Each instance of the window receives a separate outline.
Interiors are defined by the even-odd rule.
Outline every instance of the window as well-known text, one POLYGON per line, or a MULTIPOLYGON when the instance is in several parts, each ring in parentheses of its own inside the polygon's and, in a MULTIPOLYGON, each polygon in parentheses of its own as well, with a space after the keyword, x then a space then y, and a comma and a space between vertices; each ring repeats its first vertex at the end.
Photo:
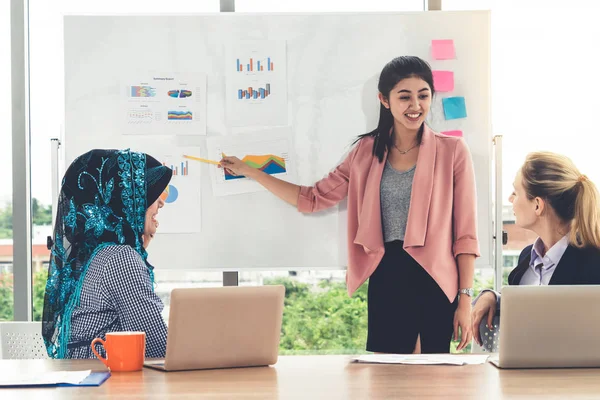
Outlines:
POLYGON ((541 18, 540 10, 530 1, 519 2, 513 1, 503 2, 497 1, 492 7, 492 115, 495 134, 503 134, 503 201, 507 204, 515 174, 529 152, 539 150, 555 151, 569 156, 582 172, 595 182, 599 182, 600 172, 596 166, 595 146, 581 145, 595 139, 590 134, 587 116, 594 115, 596 99, 595 94, 600 87, 600 81, 582 78, 593 72, 588 66, 593 65, 595 54, 590 49, 594 48, 600 29, 594 18, 595 13, 584 13, 581 6, 568 6, 563 2, 552 1, 544 3, 544 14, 541 18), (557 118, 556 113, 573 106, 562 103, 558 100, 565 97, 577 98, 577 118, 557 118), (524 99, 534 95, 535 100, 527 101, 527 112, 515 112, 517 98, 524 99), (585 85, 577 90, 575 85, 580 78, 585 85))
POLYGON ((286 287, 285 304, 279 353, 289 355, 312 354, 344 354, 365 353, 367 329, 367 292, 368 284, 363 285, 352 297, 348 296, 345 281, 345 270, 326 270, 312 271, 304 270, 302 271, 245 271, 240 273, 240 285, 265 285, 280 284, 286 287))
MULTIPOLYGON (((39 320, 48 255, 44 248, 46 236, 50 234, 52 190, 48 172, 50 163, 50 138, 63 136, 64 96, 62 29, 62 15, 67 14, 95 14, 219 12, 218 0, 204 1, 159 1, 109 0, 102 2, 84 2, 72 0, 47 1, 41 0, 30 0, 31 121, 32 163, 33 252, 34 274, 34 316, 39 320)), ((347 294, 345 284, 345 270, 325 271, 260 271, 239 273, 240 285, 283 284, 287 286, 282 352, 287 354, 364 352, 366 336, 366 284, 351 299, 347 294), (328 327, 321 326, 324 314, 330 312, 328 327)), ((423 11, 424 0, 377 0, 369 2, 350 2, 338 0, 309 1, 237 0, 236 12, 348 12, 423 11)), ((223 285, 221 272, 194 270, 169 270, 157 265, 155 270, 156 290, 165 303, 163 315, 168 320, 170 290, 177 287, 198 287, 219 286, 223 285)), ((491 271, 477 271, 476 290, 490 286, 491 271)))
MULTIPOLYGON (((12 258, 13 254, 12 227, 12 126, 11 122, 12 112, 4 112, 0 122, 0 169, 3 175, 2 182, 0 186, 0 320, 13 320, 13 291, 12 258)), ((4 88, 0 94, 0 110, 12 110, 11 97, 11 23, 10 2, 1 2, 0 7, 0 85, 4 88)))
POLYGON ((525 230, 516 225, 508 198, 516 172, 529 152, 540 150, 548 150, 568 155, 585 175, 597 183, 600 181, 600 172, 595 164, 596 155, 595 146, 581 145, 596 140, 590 133, 588 116, 594 115, 595 94, 600 87, 598 80, 583 78, 594 72, 589 68, 594 62, 595 39, 600 34, 600 28, 594 19, 595 13, 585 12, 600 7, 594 2, 576 2, 572 4, 557 0, 541 2, 529 0, 442 0, 442 10, 474 10, 491 9, 491 58, 493 135, 503 135, 502 183, 503 227, 508 233, 508 242, 504 249, 503 265, 509 270, 515 267, 521 250, 535 240, 537 234, 525 230), (563 110, 576 108, 576 118, 557 117, 563 110), (576 83, 580 80, 584 84, 577 90, 576 83), (561 100, 571 98, 577 105, 561 100))
POLYGON ((503 267, 506 267, 513 268, 517 265, 518 259, 518 255, 511 255, 506 253, 508 252, 504 252, 503 255, 503 267))
MULTIPOLYGON (((49 255, 43 246, 47 237, 51 232, 51 217, 52 189, 49 175, 51 154, 50 138, 62 136, 63 129, 64 101, 62 18, 64 14, 95 14, 215 12, 219 12, 219 1, 160 1, 108 0, 100 3, 65 0, 50 2, 42 0, 30 0, 31 114, 32 169, 33 246, 34 280, 34 316, 37 320, 41 315, 42 298, 49 255), (50 102, 47 93, 53 94, 50 102)), ((241 272, 239 285, 253 285, 282 283, 289 287, 286 314, 290 333, 282 339, 282 348, 291 352, 363 352, 366 337, 366 301, 358 295, 348 298, 345 286, 345 271, 263 272, 241 272), (303 315, 299 308, 310 306, 316 320, 329 303, 337 307, 344 306, 343 310, 332 318, 337 325, 335 331, 323 332, 316 322, 309 326, 299 323, 303 315), (356 322, 345 315, 348 307, 356 312, 356 322), (331 340, 319 339, 323 335, 329 335, 331 340), (343 338, 333 338, 341 332, 345 334, 343 338)), ((423 11, 423 0, 402 1, 382 0, 358 3, 335 1, 269 1, 261 0, 239 1, 236 2, 236 12, 264 12, 271 11, 284 12, 307 11, 349 12, 358 11, 423 11)), ((223 272, 163 269, 158 264, 155 269, 156 291, 166 304, 163 315, 168 321, 170 291, 177 287, 193 287, 222 286, 223 272)), ((366 286, 361 289, 366 297, 366 286)))
POLYGON ((511 205, 508 200, 515 174, 524 161, 527 153, 540 150, 554 151, 570 157, 580 170, 596 183, 600 183, 600 171, 596 166, 597 155, 594 135, 590 130, 590 116, 595 115, 596 94, 600 88, 598 80, 586 78, 594 75, 595 43, 600 33, 600 26, 594 21, 600 6, 595 2, 566 2, 558 0, 551 0, 542 2, 529 0, 442 0, 442 10, 491 9, 491 57, 493 134, 503 136, 502 182, 503 220, 504 230, 508 232, 508 242, 503 249, 504 285, 508 274, 517 264, 520 251, 534 241, 537 235, 516 225, 511 205), (566 118, 568 110, 576 110, 571 118, 566 118))

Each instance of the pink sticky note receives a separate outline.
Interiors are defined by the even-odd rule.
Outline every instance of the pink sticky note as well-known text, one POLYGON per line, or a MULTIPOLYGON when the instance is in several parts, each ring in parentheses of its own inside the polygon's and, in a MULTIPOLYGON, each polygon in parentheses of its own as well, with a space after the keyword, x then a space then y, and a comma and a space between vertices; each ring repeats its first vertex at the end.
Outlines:
POLYGON ((455 59, 455 49, 453 39, 448 40, 432 40, 431 44, 432 50, 432 55, 433 59, 440 60, 455 59))
POLYGON ((463 134, 461 130, 450 130, 452 131, 447 131, 441 132, 442 134, 450 136, 461 137, 463 136, 463 134))
POLYGON ((434 69, 433 73, 434 87, 436 92, 450 92, 454 90, 454 73, 451 71, 435 71, 434 69))

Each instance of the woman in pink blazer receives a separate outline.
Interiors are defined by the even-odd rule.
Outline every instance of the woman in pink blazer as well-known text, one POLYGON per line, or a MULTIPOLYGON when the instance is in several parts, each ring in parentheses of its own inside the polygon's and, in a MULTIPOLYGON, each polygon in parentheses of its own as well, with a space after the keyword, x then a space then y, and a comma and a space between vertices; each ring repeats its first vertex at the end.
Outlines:
POLYGON ((245 176, 258 182, 274 194, 304 212, 316 212, 333 206, 348 196, 348 252, 347 287, 350 295, 369 278, 367 351, 388 353, 448 353, 453 332, 456 341, 460 330, 461 341, 457 349, 463 349, 471 340, 471 299, 475 257, 480 256, 476 228, 476 193, 472 160, 465 142, 460 138, 450 137, 433 132, 425 123, 434 93, 432 72, 429 65, 418 57, 404 56, 390 61, 382 70, 379 81, 380 119, 376 129, 359 137, 346 159, 326 177, 310 187, 292 184, 248 166, 235 157, 223 157, 221 165, 233 174, 245 176))

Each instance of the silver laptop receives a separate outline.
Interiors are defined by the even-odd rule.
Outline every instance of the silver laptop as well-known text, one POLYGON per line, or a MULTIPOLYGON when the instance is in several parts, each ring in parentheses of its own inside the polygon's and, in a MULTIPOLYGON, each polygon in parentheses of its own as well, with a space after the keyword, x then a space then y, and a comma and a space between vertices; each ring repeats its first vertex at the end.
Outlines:
POLYGON ((171 294, 166 355, 164 360, 153 359, 145 361, 144 366, 166 371, 261 366, 271 365, 277 363, 283 312, 285 289, 282 285, 252 287, 231 287, 174 289, 171 294))
POLYGON ((578 367, 600 367, 600 286, 590 285, 566 286, 556 285, 554 286, 507 286, 502 289, 499 341, 499 353, 497 358, 490 358, 491 362, 500 368, 555 368, 578 367))

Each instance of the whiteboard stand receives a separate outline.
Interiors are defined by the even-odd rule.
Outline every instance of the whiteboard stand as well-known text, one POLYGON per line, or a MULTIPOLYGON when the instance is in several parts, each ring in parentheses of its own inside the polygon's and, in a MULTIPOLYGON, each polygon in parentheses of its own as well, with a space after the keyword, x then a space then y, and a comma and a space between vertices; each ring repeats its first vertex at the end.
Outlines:
POLYGON ((502 285, 503 279, 503 269, 502 248, 503 244, 506 244, 507 238, 503 228, 502 203, 503 205, 502 190, 502 135, 497 135, 493 137, 494 151, 494 158, 495 200, 494 209, 495 213, 494 222, 494 265, 495 269, 494 290, 499 291, 502 285))
POLYGON ((52 219, 51 221, 52 227, 53 230, 57 211, 59 190, 59 152, 61 144, 60 140, 57 138, 51 138, 51 180, 50 180, 52 188, 51 187, 52 195, 52 219))
MULTIPOLYGON (((239 286, 239 277, 237 271, 224 271, 223 274, 223 286, 239 286)), ((235 12, 235 0, 220 0, 220 12, 235 12)))
POLYGON ((236 271, 227 271, 223 272, 223 286, 238 286, 239 283, 238 278, 238 272, 236 271))
POLYGON ((220 12, 235 12, 235 0, 220 0, 220 12))
MULTIPOLYGON (((427 2, 426 3, 426 10, 429 11, 441 11, 442 9, 442 0, 424 0, 424 3, 427 2)), ((425 4, 424 4, 424 8, 425 8, 425 4)))

